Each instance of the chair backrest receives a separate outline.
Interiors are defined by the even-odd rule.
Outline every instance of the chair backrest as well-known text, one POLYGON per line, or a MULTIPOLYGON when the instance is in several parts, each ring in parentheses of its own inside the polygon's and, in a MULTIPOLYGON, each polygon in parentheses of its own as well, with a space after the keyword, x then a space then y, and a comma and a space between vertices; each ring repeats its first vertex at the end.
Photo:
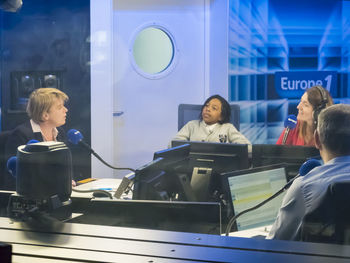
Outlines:
POLYGON ((5 152, 5 148, 6 142, 8 138, 11 133, 11 131, 3 131, 1 132, 0 133, 0 188, 1 190, 4 186, 4 182, 6 170, 6 164, 7 162, 5 152))
MULTIPOLYGON (((178 130, 180 130, 188 121, 195 120, 199 119, 201 112, 202 105, 194 104, 179 104, 178 111, 178 130)), ((240 106, 237 104, 230 104, 231 110, 231 122, 236 128, 238 131, 240 128, 240 106)))
POLYGON ((343 182, 337 182, 329 185, 326 195, 322 199, 318 206, 312 211, 306 214, 304 217, 301 229, 301 237, 302 241, 341 244, 350 244, 350 181, 345 181, 343 182))

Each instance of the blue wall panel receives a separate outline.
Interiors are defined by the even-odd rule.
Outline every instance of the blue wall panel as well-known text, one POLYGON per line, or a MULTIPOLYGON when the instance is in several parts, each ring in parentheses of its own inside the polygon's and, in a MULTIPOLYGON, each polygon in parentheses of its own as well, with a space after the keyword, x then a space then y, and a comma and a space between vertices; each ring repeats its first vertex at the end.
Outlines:
POLYGON ((280 71, 294 72, 307 71, 335 71, 337 78, 335 87, 331 94, 337 102, 348 102, 349 90, 348 76, 350 69, 349 57, 350 27, 350 2, 337 0, 298 0, 294 1, 284 0, 230 0, 229 41, 229 57, 230 101, 235 102, 240 101, 241 109, 241 130, 254 143, 275 143, 283 128, 283 123, 288 114, 297 114, 298 99, 286 99, 279 96, 275 89, 274 74, 280 71), (262 127, 268 130, 262 133, 262 127))

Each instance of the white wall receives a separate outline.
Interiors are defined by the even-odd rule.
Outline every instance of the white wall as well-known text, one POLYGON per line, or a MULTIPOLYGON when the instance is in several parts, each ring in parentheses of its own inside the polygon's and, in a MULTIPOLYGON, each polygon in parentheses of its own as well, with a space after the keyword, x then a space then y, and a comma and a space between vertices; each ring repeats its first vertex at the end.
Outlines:
MULTIPOLYGON (((112 0, 91 0, 91 53, 91 144, 93 149, 106 161, 112 165, 114 161, 113 149, 111 146, 113 143, 113 54, 113 4, 112 0)), ((113 173, 110 168, 105 166, 94 157, 92 157, 92 177, 111 177, 113 173)))
MULTIPOLYGON (((120 152, 115 152, 121 148, 125 155, 135 155, 140 162, 144 162, 144 158, 148 158, 152 151, 166 144, 176 132, 177 122, 177 104, 182 103, 202 103, 209 95, 218 94, 228 98, 227 49, 228 0, 222 0, 145 0, 141 1, 117 0, 91 0, 91 110, 92 114, 91 121, 92 146, 99 155, 111 164, 120 166, 129 165, 126 161, 121 162, 122 157, 120 152), (145 136, 142 142, 146 141, 154 146, 146 156, 140 156, 140 149, 135 149, 137 142, 133 145, 127 144, 121 147, 119 137, 119 129, 128 121, 132 123, 131 128, 142 130, 146 136, 150 132, 139 126, 140 120, 135 119, 130 112, 126 112, 122 117, 113 118, 113 111, 125 110, 123 103, 128 105, 134 102, 120 101, 123 95, 116 91, 127 88, 138 87, 136 100, 141 96, 140 91, 143 86, 151 86, 155 95, 159 81, 155 80, 151 81, 143 79, 132 71, 124 51, 118 54, 115 53, 119 42, 129 46, 130 39, 121 39, 119 30, 124 28, 122 23, 118 30, 118 15, 126 26, 138 19, 141 25, 143 17, 147 21, 151 21, 154 14, 153 21, 165 21, 175 33, 180 55, 175 73, 161 80, 163 85, 171 86, 175 88, 187 86, 187 91, 179 88, 179 92, 171 94, 167 102, 158 103, 164 115, 169 117, 163 118, 159 124, 156 119, 152 125, 162 126, 158 140, 145 136), (185 26, 180 23, 183 18, 194 21, 195 25, 191 21, 191 26, 197 29, 194 34, 185 26), (128 13, 132 14, 132 22, 127 20, 128 13), (201 69, 195 71, 189 69, 201 69), (119 60, 123 60, 122 65, 119 60)), ((92 177, 112 177, 114 173, 93 157, 92 162, 92 177)), ((135 136, 130 134, 129 140, 134 140, 135 136)), ((145 102, 141 104, 148 107, 145 102)), ((144 147, 149 147, 146 143, 144 147)))

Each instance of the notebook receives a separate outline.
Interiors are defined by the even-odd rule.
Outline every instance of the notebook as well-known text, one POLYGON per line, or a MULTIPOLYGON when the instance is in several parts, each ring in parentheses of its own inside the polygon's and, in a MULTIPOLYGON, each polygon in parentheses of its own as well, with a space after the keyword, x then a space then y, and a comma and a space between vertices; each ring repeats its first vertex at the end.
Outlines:
MULTIPOLYGON (((222 174, 224 192, 227 198, 230 214, 232 216, 252 207, 265 200, 281 189, 287 182, 287 177, 285 167, 283 164, 280 164, 230 172, 222 174)), ((236 219, 236 223, 232 230, 240 231, 273 224, 275 220, 283 199, 284 193, 257 209, 246 213, 236 219)))

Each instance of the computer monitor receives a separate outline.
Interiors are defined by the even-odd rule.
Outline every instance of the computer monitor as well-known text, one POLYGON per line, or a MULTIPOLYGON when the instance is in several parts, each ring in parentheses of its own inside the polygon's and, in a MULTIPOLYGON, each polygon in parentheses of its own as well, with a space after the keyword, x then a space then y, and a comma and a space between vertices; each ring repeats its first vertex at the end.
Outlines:
POLYGON ((165 200, 188 201, 197 201, 190 186, 190 182, 187 173, 182 172, 183 166, 183 162, 182 164, 183 157, 179 158, 179 160, 171 159, 171 161, 166 158, 159 157, 136 170, 135 174, 133 196, 133 200, 165 200))
POLYGON ((179 162, 188 158, 189 157, 190 149, 190 144, 186 143, 188 144, 184 144, 170 148, 163 150, 155 152, 154 155, 153 160, 157 159, 158 158, 163 158, 164 160, 164 162, 171 163, 179 162))
POLYGON ((307 160, 311 158, 320 159, 320 155, 319 150, 314 147, 304 146, 281 145, 265 144, 254 144, 252 147, 252 166, 257 167, 275 164, 282 163, 286 163, 287 167, 286 165, 288 180, 298 174, 300 166, 307 160))
POLYGON ((248 168, 248 145, 221 143, 203 142, 185 141, 172 141, 172 146, 174 147, 185 144, 190 144, 190 152, 187 167, 187 171, 186 173, 190 175, 191 187, 198 201, 217 201, 218 196, 215 196, 220 193, 221 183, 219 174, 225 172, 246 169, 248 168))
MULTIPOLYGON (((229 218, 260 203, 270 197, 284 186, 286 185, 287 181, 285 167, 280 164, 277 165, 267 166, 222 174, 222 181, 225 199, 228 205, 228 216, 229 218)), ((244 230, 267 225, 271 225, 275 220, 283 199, 283 194, 279 196, 255 210, 248 212, 237 218, 233 229, 237 231, 244 230)))
MULTIPOLYGON (((186 144, 175 147, 155 152, 153 160, 160 158, 163 160, 151 163, 152 162, 138 169, 137 173, 139 177, 138 179, 143 178, 149 178, 150 181, 144 182, 146 181, 141 180, 145 185, 141 187, 141 189, 146 189, 147 184, 149 188, 152 182, 158 178, 158 181, 164 175, 165 171, 161 174, 161 170, 167 170, 168 173, 172 173, 167 166, 168 164, 171 169, 171 165, 178 163, 187 159, 189 155, 190 148, 190 144, 186 144)), ((123 193, 130 190, 135 180, 135 174, 130 174, 125 176, 120 184, 117 189, 114 195, 116 198, 120 198, 123 193)), ((141 194, 143 198, 152 199, 160 199, 167 198, 166 196, 162 197, 156 191, 155 193, 141 194)), ((174 176, 183 177, 183 175, 180 175, 180 171, 178 169, 175 174, 171 175, 174 176)), ((140 185, 137 185, 136 187, 140 191, 140 185)), ((184 182, 186 184, 186 177, 184 182)), ((176 165, 178 167, 182 166, 176 165)), ((140 199, 140 197, 137 198, 140 199)))

